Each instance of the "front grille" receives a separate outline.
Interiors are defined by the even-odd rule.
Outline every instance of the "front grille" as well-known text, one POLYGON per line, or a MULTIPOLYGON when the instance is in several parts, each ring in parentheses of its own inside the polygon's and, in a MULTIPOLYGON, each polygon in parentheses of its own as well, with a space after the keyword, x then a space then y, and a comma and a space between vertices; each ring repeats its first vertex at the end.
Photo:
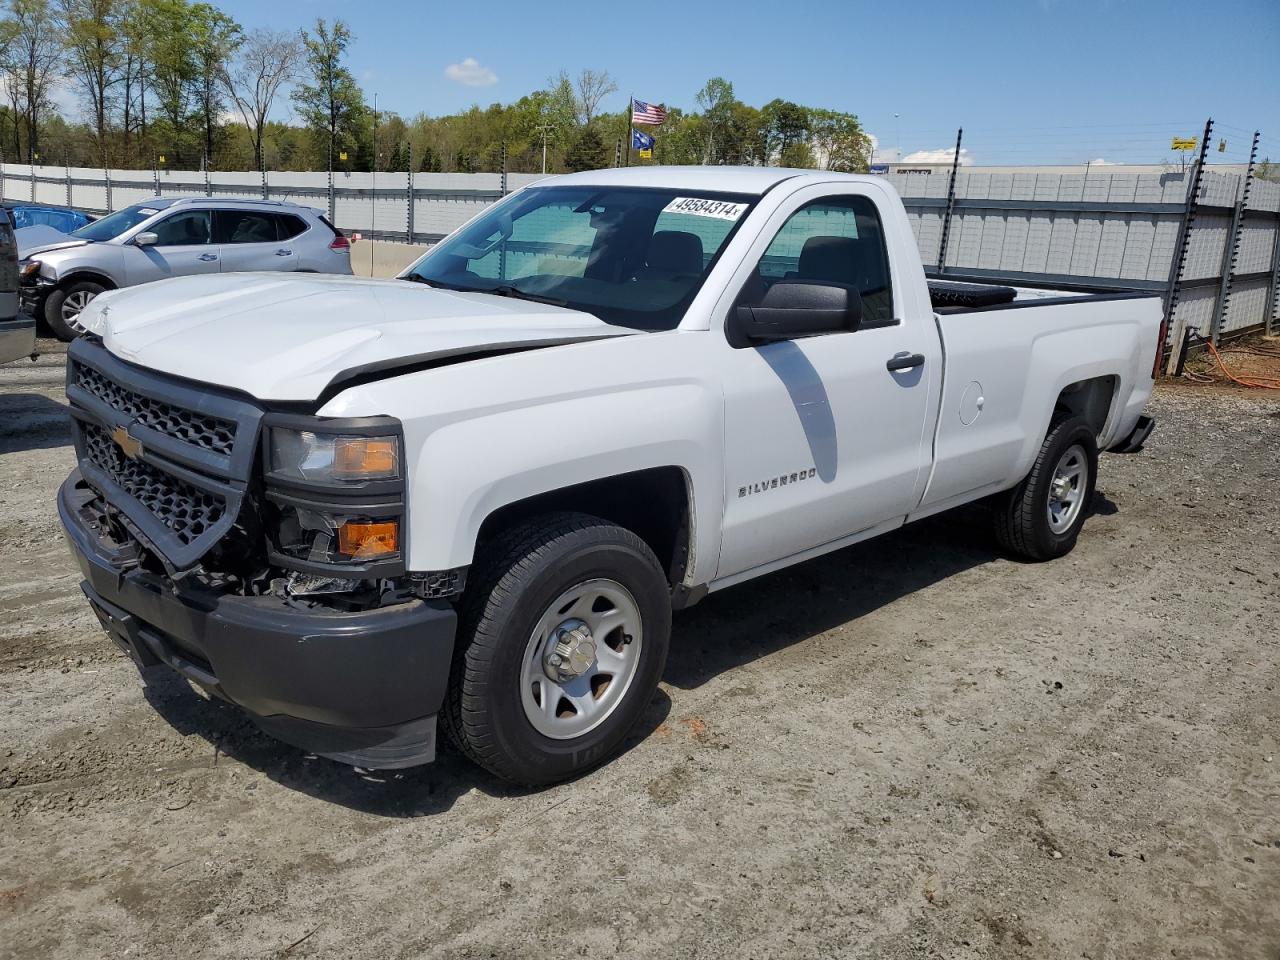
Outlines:
POLYGON ((74 363, 74 383, 87 392, 128 417, 153 430, 202 449, 228 456, 232 453, 237 429, 236 422, 186 409, 142 395, 109 379, 93 368, 81 363, 74 363))
POLYGON ((184 546, 188 546, 226 515, 227 501, 217 494, 199 489, 142 461, 126 458, 106 430, 95 424, 84 421, 80 426, 87 458, 111 479, 150 511, 184 546))

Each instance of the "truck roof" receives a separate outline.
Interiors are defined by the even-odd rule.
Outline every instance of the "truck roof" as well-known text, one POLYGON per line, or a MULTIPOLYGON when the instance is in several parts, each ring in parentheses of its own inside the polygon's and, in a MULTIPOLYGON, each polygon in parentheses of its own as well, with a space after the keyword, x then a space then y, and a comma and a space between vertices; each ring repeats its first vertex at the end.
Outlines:
POLYGON ((604 169, 557 176, 551 181, 558 185, 628 186, 754 194, 759 195, 782 181, 798 177, 807 177, 817 181, 882 179, 867 176, 802 169, 747 166, 672 166, 657 165, 604 169))

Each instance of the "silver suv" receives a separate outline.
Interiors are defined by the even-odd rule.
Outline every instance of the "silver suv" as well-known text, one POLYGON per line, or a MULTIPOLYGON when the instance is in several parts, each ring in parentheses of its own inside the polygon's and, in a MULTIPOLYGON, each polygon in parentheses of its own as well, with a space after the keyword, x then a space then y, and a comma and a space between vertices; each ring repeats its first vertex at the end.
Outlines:
POLYGON ((78 323, 79 313, 92 298, 103 291, 177 276, 240 271, 289 271, 352 274, 349 240, 316 210, 288 202, 198 198, 155 198, 124 208, 76 230, 63 240, 25 250, 19 267, 23 305, 64 341, 84 332, 78 323))

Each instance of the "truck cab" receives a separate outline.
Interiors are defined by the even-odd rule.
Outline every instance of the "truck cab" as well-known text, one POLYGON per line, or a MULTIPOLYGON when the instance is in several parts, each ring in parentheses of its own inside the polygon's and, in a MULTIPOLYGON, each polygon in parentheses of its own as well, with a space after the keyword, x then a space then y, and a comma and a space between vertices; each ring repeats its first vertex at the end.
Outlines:
POLYGON ((1047 562, 1073 549, 1087 514, 1101 450, 1139 451, 1152 425, 1142 416, 1163 336, 1157 298, 993 295, 968 308, 927 282, 904 206, 884 179, 799 170, 655 167, 582 173, 541 182, 488 208, 391 281, 295 276, 194 277, 99 295, 81 316, 89 336, 71 346, 68 377, 80 463, 60 492, 60 510, 92 604, 111 637, 143 667, 166 666, 246 709, 264 729, 292 743, 361 766, 404 766, 431 760, 438 726, 480 765, 515 782, 539 785, 574 775, 614 754, 642 712, 664 668, 673 612, 712 592, 970 501, 987 500, 1005 550, 1047 562))

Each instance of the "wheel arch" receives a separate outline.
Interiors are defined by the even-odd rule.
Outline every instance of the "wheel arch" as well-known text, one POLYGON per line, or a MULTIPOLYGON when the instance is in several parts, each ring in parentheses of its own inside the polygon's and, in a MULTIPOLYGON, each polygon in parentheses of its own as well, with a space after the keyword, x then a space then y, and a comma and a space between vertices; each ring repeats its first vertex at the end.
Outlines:
POLYGON ((118 289, 119 285, 115 280, 105 273, 89 268, 76 268, 58 279, 56 286, 63 289, 77 282, 85 281, 97 283, 108 289, 118 289))
POLYGON ((692 482, 683 467, 669 465, 637 470, 587 481, 540 493, 500 506, 488 514, 481 523, 476 541, 477 546, 512 526, 538 514, 567 510, 596 516, 636 533, 653 550, 673 589, 681 587, 692 564, 694 507, 692 482))
POLYGON ((1056 399, 1054 409, 1055 415, 1063 414, 1080 417, 1088 423, 1096 438, 1100 440, 1111 418, 1113 405, 1119 389, 1119 376, 1110 374, 1075 381, 1063 388, 1056 399))

